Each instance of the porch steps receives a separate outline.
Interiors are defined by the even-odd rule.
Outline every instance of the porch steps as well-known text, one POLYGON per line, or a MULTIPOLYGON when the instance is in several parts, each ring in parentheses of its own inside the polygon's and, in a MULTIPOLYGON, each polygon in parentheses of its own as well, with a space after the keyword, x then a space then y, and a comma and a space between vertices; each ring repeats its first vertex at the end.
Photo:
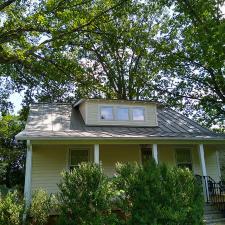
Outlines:
POLYGON ((204 221, 206 225, 225 225, 225 215, 215 208, 214 206, 210 204, 206 204, 204 208, 204 221))

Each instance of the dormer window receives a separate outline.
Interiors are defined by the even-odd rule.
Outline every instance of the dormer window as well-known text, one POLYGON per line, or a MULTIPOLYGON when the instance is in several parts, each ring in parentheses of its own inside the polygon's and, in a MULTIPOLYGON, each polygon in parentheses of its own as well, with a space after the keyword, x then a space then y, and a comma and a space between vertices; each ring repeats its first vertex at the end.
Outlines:
POLYGON ((109 106, 103 106, 105 107, 101 107, 100 114, 101 121, 102 120, 114 120, 113 111, 113 107, 109 106))
POLYGON ((144 108, 140 107, 136 107, 138 108, 132 108, 132 120, 137 121, 144 121, 145 120, 144 115, 144 108))
POLYGON ((116 110, 116 120, 126 121, 129 120, 129 108, 123 107, 117 107, 116 110))
POLYGON ((114 106, 100 106, 100 120, 109 121, 145 121, 145 111, 144 107, 132 107, 114 106))

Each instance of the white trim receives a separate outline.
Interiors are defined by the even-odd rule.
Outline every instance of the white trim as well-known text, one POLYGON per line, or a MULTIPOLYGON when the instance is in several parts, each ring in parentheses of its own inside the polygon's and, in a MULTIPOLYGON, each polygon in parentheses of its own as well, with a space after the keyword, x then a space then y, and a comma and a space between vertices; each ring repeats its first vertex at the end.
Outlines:
POLYGON ((153 144, 152 147, 152 154, 154 161, 155 159, 156 164, 158 164, 158 148, 157 144, 153 144))
POLYGON ((100 164, 99 153, 99 144, 95 144, 94 147, 94 163, 99 164, 100 164))
POLYGON ((31 140, 27 140, 27 149, 26 160, 25 177, 24 192, 24 196, 26 204, 26 207, 29 207, 31 201, 32 193, 31 187, 32 183, 32 145, 30 141, 31 140))

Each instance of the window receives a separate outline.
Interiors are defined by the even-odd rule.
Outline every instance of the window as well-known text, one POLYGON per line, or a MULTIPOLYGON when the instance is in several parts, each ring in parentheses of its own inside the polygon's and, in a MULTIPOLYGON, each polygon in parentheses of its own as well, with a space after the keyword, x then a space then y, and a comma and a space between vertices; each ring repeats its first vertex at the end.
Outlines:
POLYGON ((79 166, 77 165, 83 162, 88 162, 89 157, 89 153, 88 149, 73 149, 75 150, 70 150, 70 169, 75 168, 73 167, 79 166))
POLYGON ((116 114, 116 120, 129 120, 129 109, 127 108, 117 107, 116 114))
POLYGON ((140 108, 132 108, 132 119, 136 121, 144 121, 144 108, 138 107, 140 108))
POLYGON ((150 145, 141 145, 141 156, 142 164, 146 164, 148 161, 152 159, 152 149, 150 145))
POLYGON ((113 107, 107 106, 105 107, 101 107, 100 112, 100 116, 101 120, 112 120, 114 119, 113 114, 113 107))
POLYGON ((129 107, 123 106, 101 106, 100 109, 100 116, 99 114, 100 120, 111 121, 144 121, 145 119, 145 111, 144 107, 133 107, 127 106, 129 107))
POLYGON ((192 170, 192 162, 191 153, 191 149, 183 148, 179 149, 176 149, 176 162, 178 167, 183 168, 187 168, 191 170, 192 170))

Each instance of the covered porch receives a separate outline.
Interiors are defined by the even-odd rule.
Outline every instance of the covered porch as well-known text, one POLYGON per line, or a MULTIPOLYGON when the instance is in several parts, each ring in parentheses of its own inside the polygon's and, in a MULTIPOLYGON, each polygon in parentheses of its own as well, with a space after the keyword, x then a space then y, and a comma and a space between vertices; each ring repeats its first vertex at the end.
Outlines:
MULTIPOLYGON (((205 177, 209 176, 218 182, 221 176, 220 171, 218 152, 221 148, 220 145, 204 143, 206 144, 198 143, 154 143, 140 142, 128 143, 132 141, 129 141, 117 143, 104 143, 88 142, 84 143, 76 142, 41 142, 28 142, 26 165, 25 188, 25 195, 27 199, 31 199, 31 193, 35 190, 41 188, 45 190, 49 193, 56 193, 58 189, 57 185, 61 178, 61 172, 64 170, 69 170, 82 161, 89 161, 100 165, 106 175, 111 177, 115 175, 115 167, 116 163, 136 162, 141 164, 152 158, 158 163, 164 163, 171 166, 188 167, 196 175, 200 175, 205 177)), ((208 188, 204 186, 204 190, 208 188)))

